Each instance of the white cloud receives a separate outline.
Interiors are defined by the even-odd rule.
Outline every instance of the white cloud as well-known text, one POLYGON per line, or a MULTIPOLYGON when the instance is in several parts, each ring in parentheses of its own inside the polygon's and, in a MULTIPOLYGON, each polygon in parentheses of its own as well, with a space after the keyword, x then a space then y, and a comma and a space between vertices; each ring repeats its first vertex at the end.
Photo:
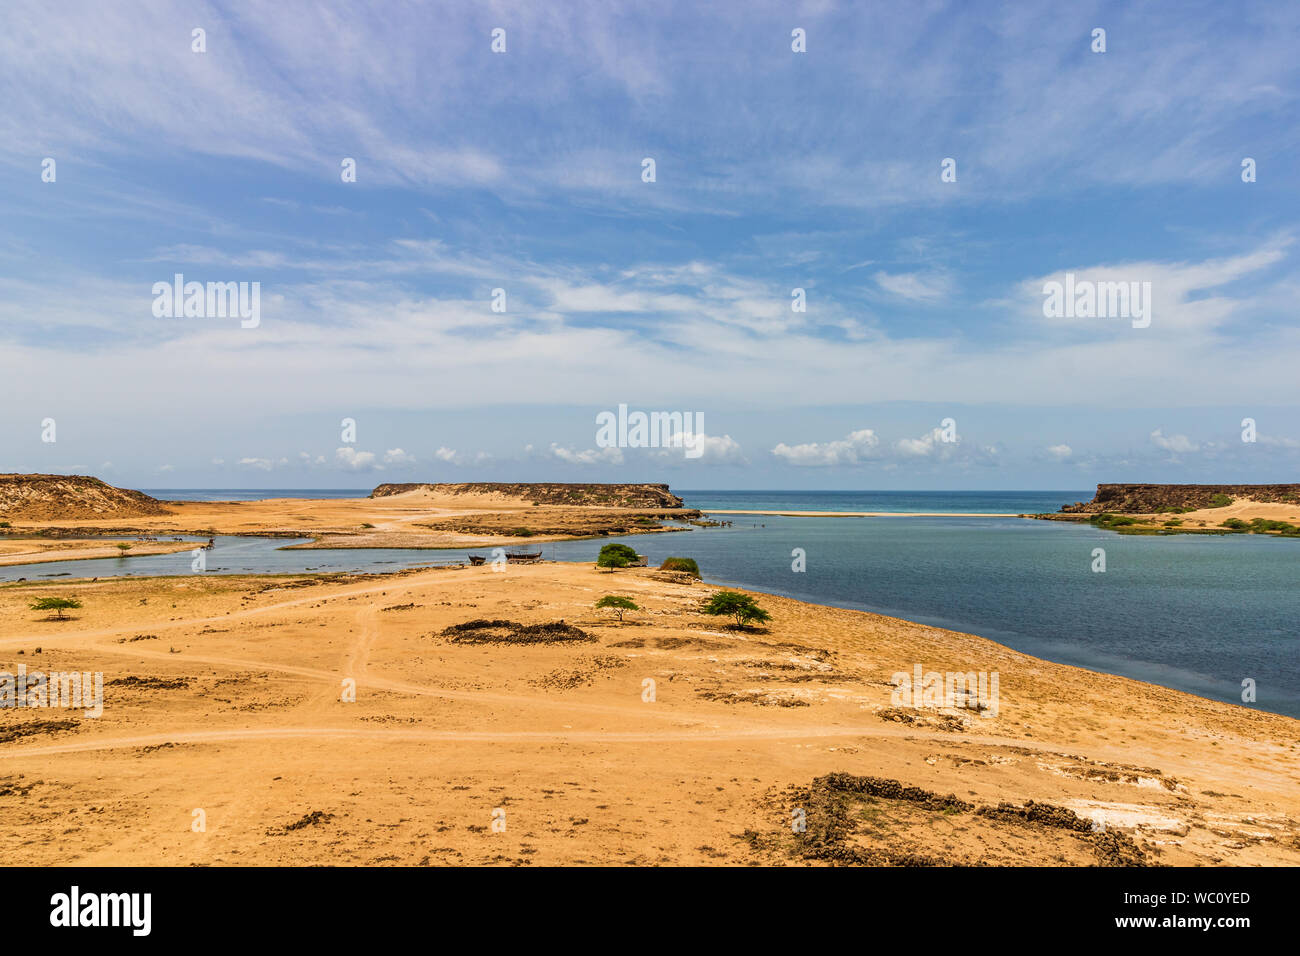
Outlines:
POLYGON ((958 442, 942 443, 942 429, 936 427, 930 432, 917 439, 904 438, 897 441, 894 446, 897 453, 903 457, 927 457, 933 454, 941 445, 954 445, 958 442))
POLYGON ((335 456, 336 462, 344 468, 354 471, 382 470, 382 466, 378 465, 376 461, 376 455, 372 452, 358 451, 350 446, 344 446, 336 449, 335 456))
POLYGON ((952 286, 951 280, 947 276, 940 273, 922 273, 918 272, 890 274, 882 270, 875 273, 873 277, 878 286, 884 291, 896 297, 915 302, 933 302, 941 299, 950 294, 952 286))
POLYGON ((1155 429, 1150 436, 1152 441, 1159 447, 1174 454, 1179 454, 1195 452, 1199 450, 1200 446, 1185 435, 1179 434, 1165 437, 1161 429, 1155 429))
POLYGON ((851 432, 846 439, 824 443, 807 443, 790 446, 782 442, 772 449, 772 454, 792 465, 803 466, 824 466, 856 464, 873 457, 879 444, 879 440, 872 428, 851 432))
POLYGON ((1047 453, 1058 461, 1063 461, 1069 458, 1073 455, 1073 449, 1067 444, 1062 443, 1047 447, 1047 453))
POLYGON ((606 464, 622 464, 624 460, 623 452, 618 447, 610 447, 577 451, 552 443, 549 451, 552 456, 562 461, 573 464, 589 465, 606 464))
POLYGON ((392 465, 408 465, 416 462, 415 456, 407 453, 402 448, 395 448, 385 452, 383 460, 385 464, 392 465))
POLYGON ((739 443, 729 435, 711 436, 704 433, 675 432, 668 437, 666 446, 655 450, 654 457, 670 463, 678 460, 699 462, 707 464, 743 465, 749 464, 739 443), (687 455, 688 450, 693 457, 687 455))

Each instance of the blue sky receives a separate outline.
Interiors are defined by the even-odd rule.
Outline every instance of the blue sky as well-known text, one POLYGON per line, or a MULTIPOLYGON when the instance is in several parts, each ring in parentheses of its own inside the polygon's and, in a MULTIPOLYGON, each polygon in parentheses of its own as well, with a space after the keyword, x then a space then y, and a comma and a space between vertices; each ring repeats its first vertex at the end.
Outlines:
POLYGON ((543 4, 38 4, 10 3, 0 49, 0 471, 87 472, 133 487, 351 487, 405 480, 657 480, 688 488, 1085 488, 1099 481, 1295 481, 1300 457, 1296 257, 1300 197, 1300 5, 1275 3, 543 4), (616 406, 703 414, 703 456, 595 446, 595 415, 616 406), (1152 283, 1152 321, 1044 318, 1042 285, 1064 275, 1152 283), (179 272, 194 282, 260 282, 262 321, 154 317, 152 285, 179 272), (957 442, 937 440, 943 419, 956 422, 957 442), (1244 417, 1257 421, 1258 441, 1240 441, 1244 417), (806 290, 807 312, 791 311, 791 289, 806 290), (806 54, 791 51, 792 29, 806 30, 806 54), (341 441, 342 419, 357 421, 356 443, 341 441), (941 182, 941 161, 956 159, 956 182, 941 182), (1255 160, 1258 181, 1242 182, 1242 158, 1255 160), (505 29, 506 53, 492 53, 492 29, 505 29), (343 158, 356 159, 356 183, 341 180, 343 158), (1091 51, 1093 29, 1106 29, 1106 53, 1091 51), (642 182, 643 158, 655 159, 656 181, 642 182), (193 29, 205 30, 206 53, 192 51, 193 29), (56 160, 55 182, 41 180, 45 157, 56 160), (506 312, 490 308, 496 288, 506 290, 506 312), (44 420, 56 421, 56 442, 42 441, 44 420))

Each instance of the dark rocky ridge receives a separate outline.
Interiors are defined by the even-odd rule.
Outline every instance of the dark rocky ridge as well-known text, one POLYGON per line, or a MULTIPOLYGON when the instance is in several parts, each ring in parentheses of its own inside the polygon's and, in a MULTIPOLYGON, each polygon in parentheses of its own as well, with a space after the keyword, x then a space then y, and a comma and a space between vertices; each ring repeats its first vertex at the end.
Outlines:
POLYGON ((1274 503, 1300 503, 1300 484, 1230 485, 1168 484, 1099 484, 1093 500, 1063 507, 1060 512, 1077 514, 1114 513, 1149 514, 1172 508, 1208 508, 1215 495, 1222 494, 1234 499, 1249 499, 1257 502, 1274 503))
POLYGON ((376 498, 422 490, 444 495, 476 494, 481 495, 498 495, 548 505, 573 505, 647 509, 682 508, 683 500, 670 492, 668 484, 635 483, 617 484, 472 482, 468 483, 424 483, 382 484, 373 490, 370 497, 376 498))

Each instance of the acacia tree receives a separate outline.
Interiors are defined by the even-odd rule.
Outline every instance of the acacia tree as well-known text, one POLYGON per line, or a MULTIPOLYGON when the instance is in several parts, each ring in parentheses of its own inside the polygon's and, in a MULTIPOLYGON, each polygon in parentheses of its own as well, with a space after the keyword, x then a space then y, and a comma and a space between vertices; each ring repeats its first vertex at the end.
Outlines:
POLYGON ((55 611, 58 620, 64 620, 64 610, 78 609, 82 607, 82 603, 78 600, 73 598, 51 597, 44 597, 33 600, 29 606, 32 611, 55 611))
POLYGON ((619 622, 623 622, 623 615, 625 611, 641 610, 630 598, 614 595, 605 595, 594 604, 597 609, 610 609, 614 611, 619 622))
POLYGON ((752 597, 737 592, 721 591, 713 595, 710 601, 702 608, 702 612, 709 615, 730 616, 735 619, 737 627, 742 628, 752 623, 764 623, 770 620, 770 614, 757 605, 752 597))

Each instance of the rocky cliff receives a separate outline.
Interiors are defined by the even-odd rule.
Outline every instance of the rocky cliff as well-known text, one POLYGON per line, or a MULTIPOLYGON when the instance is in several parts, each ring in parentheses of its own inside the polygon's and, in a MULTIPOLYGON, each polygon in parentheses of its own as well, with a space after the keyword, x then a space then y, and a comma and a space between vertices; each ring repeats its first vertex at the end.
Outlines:
POLYGON ((1257 502, 1300 503, 1300 484, 1234 485, 1154 484, 1098 484, 1096 496, 1090 501, 1064 506, 1061 512, 1086 514, 1103 512, 1148 514, 1174 508, 1205 508, 1211 506, 1216 495, 1224 495, 1234 500, 1249 499, 1257 502))

